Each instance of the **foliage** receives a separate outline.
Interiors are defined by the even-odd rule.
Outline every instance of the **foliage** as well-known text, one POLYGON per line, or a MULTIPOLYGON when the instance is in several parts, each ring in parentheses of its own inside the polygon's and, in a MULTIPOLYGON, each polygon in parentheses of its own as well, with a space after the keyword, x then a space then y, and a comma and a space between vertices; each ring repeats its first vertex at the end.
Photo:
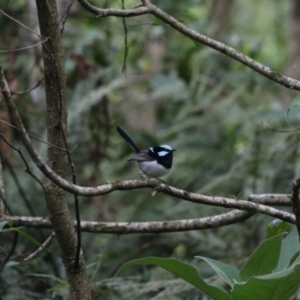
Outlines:
POLYGON ((282 240, 283 234, 276 235, 265 240, 250 256, 239 271, 232 267, 219 261, 200 256, 195 257, 203 260, 208 263, 223 280, 225 284, 219 285, 215 283, 210 284, 205 281, 196 268, 179 260, 167 258, 149 257, 131 261, 125 264, 119 269, 118 273, 127 269, 135 265, 154 265, 163 268, 193 285, 214 300, 232 299, 233 300, 243 299, 252 300, 256 299, 267 300, 273 299, 286 300, 293 296, 300 286, 299 278, 300 272, 300 265, 299 254, 300 246, 298 242, 298 232, 294 229, 286 238, 282 240), (295 246, 291 252, 289 248, 291 241, 295 246), (281 264, 282 260, 286 260, 287 264, 281 264))

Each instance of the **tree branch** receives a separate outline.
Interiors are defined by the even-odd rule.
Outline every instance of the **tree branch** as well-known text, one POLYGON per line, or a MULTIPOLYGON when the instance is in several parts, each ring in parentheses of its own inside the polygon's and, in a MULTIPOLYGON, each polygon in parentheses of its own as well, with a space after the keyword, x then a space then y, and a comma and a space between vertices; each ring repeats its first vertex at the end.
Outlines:
POLYGON ((25 262, 30 260, 34 258, 44 250, 45 250, 45 246, 46 248, 51 241, 52 241, 55 236, 55 232, 52 232, 39 248, 38 248, 33 252, 25 258, 24 259, 23 261, 25 262))
POLYGON ((151 12, 150 8, 147 7, 142 5, 131 9, 122 10, 109 8, 107 9, 103 9, 95 6, 89 3, 88 1, 84 0, 78 0, 79 3, 86 9, 99 17, 115 16, 120 17, 131 17, 143 15, 151 12))
MULTIPOLYGON (((255 211, 242 211, 237 209, 229 212, 214 216, 195 219, 181 220, 158 222, 103 222, 81 221, 81 231, 88 232, 112 234, 151 233, 157 233, 172 232, 196 230, 200 230, 212 228, 216 228, 244 221, 254 215, 255 211)), ((10 220, 14 222, 14 226, 23 226, 35 228, 52 228, 51 221, 47 218, 40 217, 14 216, 5 215, 0 218, 0 221, 8 221, 10 220)), ((279 219, 296 225, 296 219, 294 215, 283 211, 279 211, 282 213, 279 219)), ((76 221, 73 221, 75 228, 76 226, 76 221)))
MULTIPOLYGON (((237 210, 233 210, 233 211, 214 216, 195 219, 154 222, 101 222, 81 221, 81 231, 88 232, 111 234, 122 234, 145 233, 157 233, 174 232, 196 230, 200 230, 212 228, 216 228, 240 222, 245 220, 253 216, 254 212, 245 212, 237 210)), ((14 222, 14 226, 23 226, 37 228, 53 228, 49 219, 40 217, 14 216, 9 216, 5 215, 0 220, 1 221, 10 220, 14 222)), ((73 221, 75 227, 77 221, 73 221)))
POLYGON ((292 196, 288 194, 251 194, 248 196, 248 200, 253 202, 262 204, 270 206, 291 206, 292 204, 291 198, 292 196))
POLYGON ((117 17, 132 17, 147 14, 152 14, 184 35, 199 43, 203 44, 220 52, 236 60, 257 72, 266 77, 288 88, 295 90, 300 90, 300 81, 294 79, 283 75, 256 61, 233 48, 225 44, 201 34, 194 30, 189 28, 147 0, 142 1, 143 5, 136 8, 122 10, 109 8, 105 9, 102 9, 92 5, 87 0, 78 0, 80 4, 92 13, 100 17, 116 16, 117 17))

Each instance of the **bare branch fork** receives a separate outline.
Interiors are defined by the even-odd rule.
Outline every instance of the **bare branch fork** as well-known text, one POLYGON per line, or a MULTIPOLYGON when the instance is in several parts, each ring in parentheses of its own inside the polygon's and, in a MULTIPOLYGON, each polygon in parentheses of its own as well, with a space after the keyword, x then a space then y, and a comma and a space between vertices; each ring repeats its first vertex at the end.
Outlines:
POLYGON ((201 34, 194 30, 189 28, 153 4, 148 0, 142 0, 142 5, 135 8, 122 10, 118 9, 108 8, 104 9, 91 4, 86 0, 78 0, 79 3, 86 9, 98 17, 105 17, 112 16, 124 18, 125 17, 134 17, 149 14, 153 15, 184 35, 199 43, 203 44, 220 52, 236 60, 275 82, 276 82, 288 88, 295 90, 300 90, 300 81, 294 79, 283 75, 256 61, 233 48, 223 43, 217 41, 202 34, 201 34))

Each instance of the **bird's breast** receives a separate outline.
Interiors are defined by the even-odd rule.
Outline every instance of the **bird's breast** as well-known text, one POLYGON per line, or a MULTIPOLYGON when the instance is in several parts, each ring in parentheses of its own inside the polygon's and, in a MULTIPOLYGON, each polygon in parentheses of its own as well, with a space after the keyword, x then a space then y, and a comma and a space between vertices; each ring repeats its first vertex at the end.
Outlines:
POLYGON ((147 161, 137 162, 140 170, 147 176, 150 177, 160 177, 165 175, 171 170, 167 168, 166 168, 155 160, 151 161, 147 161))

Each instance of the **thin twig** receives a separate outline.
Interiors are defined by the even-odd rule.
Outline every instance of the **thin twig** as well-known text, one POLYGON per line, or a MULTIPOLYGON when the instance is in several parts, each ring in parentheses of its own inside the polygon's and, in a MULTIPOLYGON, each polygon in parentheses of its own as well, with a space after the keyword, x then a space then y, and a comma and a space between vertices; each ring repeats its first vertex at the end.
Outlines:
MULTIPOLYGON (((123 17, 122 20, 124 31, 124 46, 125 44, 124 52, 123 65, 122 69, 122 73, 124 73, 125 71, 125 75, 126 77, 126 68, 128 53, 128 32, 126 23, 126 19, 127 18, 123 17)), ((125 10, 124 0, 122 0, 122 9, 125 10)))
POLYGON ((37 42, 38 43, 32 45, 19 48, 10 50, 0 50, 0 53, 6 53, 17 52, 30 49, 40 45, 41 44, 45 43, 48 39, 49 38, 44 39, 43 41, 37 42))
POLYGON ((42 246, 41 246, 36 250, 25 258, 24 259, 23 261, 25 262, 30 260, 34 258, 45 249, 45 246, 46 248, 48 244, 52 241, 55 236, 55 232, 52 232, 47 239, 43 242, 42 246))
POLYGON ((9 252, 5 258, 3 262, 0 267, 0 273, 1 273, 6 264, 7 263, 14 252, 17 245, 19 234, 17 231, 14 231, 14 237, 12 246, 9 252))
POLYGON ((13 91, 11 91, 11 95, 23 95, 29 93, 38 87, 44 80, 44 75, 37 83, 36 85, 32 87, 27 90, 19 92, 13 91))
POLYGON ((46 38, 40 35, 36 32, 25 25, 19 21, 9 15, 2 10, 0 8, 0 12, 4 15, 18 24, 24 28, 28 31, 36 35, 40 38, 44 39, 46 38))
POLYGON ((13 178, 20 195, 24 201, 25 204, 28 210, 32 216, 36 216, 36 214, 32 206, 30 201, 27 196, 20 183, 17 175, 10 163, 8 159, 4 156, 5 164, 9 171, 12 177, 13 178))
POLYGON ((13 149, 18 152, 18 153, 23 161, 26 167, 25 171, 39 183, 44 190, 44 186, 42 182, 31 170, 21 150, 14 147, 11 143, 6 140, 2 134, 0 134, 0 138, 6 143, 13 149))
POLYGON ((61 24, 61 35, 63 34, 65 23, 67 19, 70 12, 72 6, 75 1, 76 0, 70 0, 69 4, 65 13, 62 17, 60 21, 59 20, 59 24, 61 24))
MULTIPOLYGON (((67 151, 67 150, 56 146, 52 144, 42 140, 36 136, 32 134, 28 133, 27 132, 28 136, 29 136, 41 142, 42 143, 46 144, 51 147, 58 149, 62 151, 67 151)), ((1 119, 0 118, 0 122, 1 122, 6 125, 19 131, 22 132, 22 130, 11 124, 1 119)))
MULTIPOLYGON (((10 172, 15 181, 17 187, 18 187, 20 195, 21 195, 24 200, 25 203, 32 216, 36 216, 35 212, 25 192, 22 187, 14 170, 9 161, 4 156, 5 162, 5 164, 10 172)), ((53 270, 56 276, 60 276, 57 266, 53 253, 49 253, 50 258, 52 262, 53 270)), ((45 236, 42 230, 39 230, 38 233, 40 237, 41 241, 45 239, 45 236)), ((4 202, 8 212, 12 215, 10 207, 8 205, 4 199, 3 203, 4 202)))
MULTIPOLYGON (((12 255, 13 254, 17 244, 18 240, 18 232, 14 232, 14 237, 12 246, 10 250, 0 266, 0 273, 1 273, 4 267, 9 260, 12 255)), ((4 184, 0 190, 0 199, 3 203, 6 209, 10 215, 12 215, 12 211, 10 207, 8 206, 8 202, 6 198, 4 187, 4 184)), ((2 165, 1 166, 1 170, 3 171, 3 169, 2 165)), ((0 159, 0 165, 2 163, 0 159)), ((3 176, 2 177, 3 179, 3 176)))
POLYGON ((10 215, 12 215, 12 211, 10 207, 8 201, 7 203, 5 195, 2 190, 0 190, 0 198, 3 203, 6 210, 10 215))

